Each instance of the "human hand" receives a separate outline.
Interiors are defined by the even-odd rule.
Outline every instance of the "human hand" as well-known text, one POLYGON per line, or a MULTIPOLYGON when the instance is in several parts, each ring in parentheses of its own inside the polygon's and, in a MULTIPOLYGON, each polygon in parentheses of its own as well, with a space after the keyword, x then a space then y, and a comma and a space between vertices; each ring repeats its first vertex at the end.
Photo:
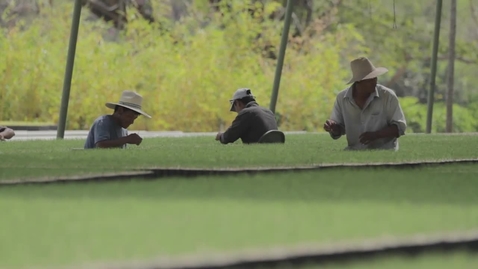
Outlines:
POLYGON ((338 135, 341 133, 341 129, 340 125, 335 122, 336 121, 330 120, 326 120, 325 124, 324 125, 324 130, 328 132, 333 134, 338 135))
POLYGON ((128 140, 129 145, 130 144, 133 144, 140 145, 142 141, 142 139, 138 134, 134 133, 132 134, 131 134, 127 136, 128 140))
POLYGON ((366 132, 364 133, 363 133, 359 136, 359 140, 362 144, 366 145, 378 139, 378 133, 376 132, 366 132))

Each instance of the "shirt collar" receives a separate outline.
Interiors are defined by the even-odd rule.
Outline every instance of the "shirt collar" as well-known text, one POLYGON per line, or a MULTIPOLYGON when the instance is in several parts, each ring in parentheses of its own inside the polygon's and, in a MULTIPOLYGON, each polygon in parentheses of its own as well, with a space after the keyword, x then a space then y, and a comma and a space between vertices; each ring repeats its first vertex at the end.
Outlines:
MULTIPOLYGON (((344 96, 344 98, 353 99, 353 90, 354 84, 350 86, 347 90, 344 96)), ((372 98, 379 97, 378 88, 379 85, 377 84, 376 88, 375 86, 375 90, 374 92, 371 96, 372 98)))
POLYGON ((247 103, 245 107, 258 106, 257 102, 256 101, 252 101, 248 103, 247 103))

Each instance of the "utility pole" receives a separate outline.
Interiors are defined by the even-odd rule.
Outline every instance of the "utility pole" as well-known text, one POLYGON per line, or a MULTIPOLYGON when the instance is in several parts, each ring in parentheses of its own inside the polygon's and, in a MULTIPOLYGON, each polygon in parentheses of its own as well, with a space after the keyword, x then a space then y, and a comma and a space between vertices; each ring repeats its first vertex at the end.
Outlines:
POLYGON ((450 133, 453 132, 453 107, 454 85, 454 76, 455 54, 456 28, 456 18, 457 0, 451 0, 450 19, 449 39, 448 62, 447 90, 446 107, 446 132, 450 133))
POLYGON ((63 89, 61 103, 58 128, 57 131, 57 139, 63 139, 66 127, 66 123, 70 92, 72 76, 73 72, 74 62, 76 51, 77 40, 79 28, 81 11, 82 7, 81 4, 81 0, 75 0, 70 35, 69 45, 64 80, 63 89))
POLYGON ((284 28, 282 33, 282 37, 280 47, 278 58, 273 86, 273 88, 270 105, 270 109, 274 114, 277 102, 281 76, 286 49, 288 42, 288 38, 291 21, 294 0, 287 0, 287 4, 285 16, 284 28))
POLYGON ((431 68, 431 79, 430 88, 428 94, 428 103, 427 114, 426 129, 426 133, 431 133, 432 126, 433 106, 434 102, 434 98, 437 68, 438 49, 439 45, 440 27, 441 22, 442 4, 442 0, 437 0, 436 11, 435 25, 433 45, 432 59, 431 68))

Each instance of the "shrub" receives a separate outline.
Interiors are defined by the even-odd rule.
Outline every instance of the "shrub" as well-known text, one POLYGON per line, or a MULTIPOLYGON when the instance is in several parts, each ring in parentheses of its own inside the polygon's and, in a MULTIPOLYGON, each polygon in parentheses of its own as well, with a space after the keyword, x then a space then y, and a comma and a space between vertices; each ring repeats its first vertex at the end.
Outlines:
MULTIPOLYGON (((279 44, 282 23, 261 22, 245 14, 229 19, 214 19, 204 28, 185 22, 172 25, 170 34, 164 34, 142 20, 132 20, 116 42, 107 42, 104 37, 108 29, 104 23, 87 21, 82 17, 69 104, 67 129, 86 129, 99 114, 111 112, 103 106, 106 101, 117 101, 123 89, 134 89, 145 97, 144 109, 154 117, 150 120, 140 119, 134 128, 154 130, 215 131, 222 125, 228 125, 235 115, 228 110, 230 96, 238 87, 251 87, 261 105, 269 105, 275 69, 275 61, 262 57, 261 49, 267 44, 279 44), (259 32, 263 36, 259 39, 255 38, 259 32)), ((0 43, 4 56, 0 64, 0 80, 2 84, 0 119, 11 120, 57 122, 60 104, 70 27, 71 3, 63 3, 45 11, 27 30, 21 31, 16 28, 1 34, 0 43)), ((353 58, 360 49, 361 42, 352 26, 343 26, 335 34, 325 33, 313 40, 306 41, 308 48, 307 54, 288 48, 283 71, 277 110, 282 116, 282 129, 287 130, 316 130, 329 115, 335 93, 343 87, 349 72, 340 65, 341 60, 353 58)))
MULTIPOLYGON (((427 105, 418 103, 418 100, 414 97, 405 97, 399 99, 406 118, 408 126, 407 132, 420 133, 426 131, 427 105)), ((478 107, 478 103, 474 103, 467 108, 462 106, 456 105, 453 106, 453 132, 474 132, 478 131, 478 125, 476 121, 476 112, 477 110, 472 107, 478 107)), ((446 108, 443 102, 434 103, 432 122, 432 132, 445 132, 446 128, 446 108)))
MULTIPOLYGON (((263 21, 236 11, 241 10, 249 1, 237 1, 230 10, 239 16, 212 17, 207 23, 199 22, 193 17, 186 18, 179 23, 173 24, 163 21, 163 32, 143 20, 132 19, 138 15, 129 11, 130 21, 126 30, 115 38, 105 23, 88 21, 86 14, 82 16, 69 104, 67 129, 87 129, 96 117, 105 113, 112 113, 103 104, 108 101, 116 101, 124 89, 133 89, 144 96, 144 110, 153 116, 151 120, 140 118, 133 128, 152 130, 215 131, 228 126, 236 114, 229 112, 229 98, 238 87, 250 87, 261 105, 269 106, 275 70, 276 61, 264 57, 263 48, 272 43, 278 50, 282 27, 282 22, 263 21)), ((0 33, 0 46, 3 56, 0 66, 0 82, 3 88, 0 92, 0 120, 58 122, 71 20, 72 3, 59 1, 52 9, 43 9, 41 15, 26 30, 20 30, 21 26, 0 33)), ((337 93, 346 87, 345 83, 350 76, 348 61, 367 52, 362 37, 352 25, 338 25, 333 33, 322 31, 320 22, 315 22, 313 30, 317 33, 314 38, 291 40, 287 51, 276 110, 280 114, 281 130, 321 130, 323 123, 329 116, 337 93)), ((424 121, 423 106, 414 104, 412 99, 404 99, 404 106, 413 131, 423 131, 424 121)), ((457 130, 469 130, 475 128, 469 119, 468 110, 456 107, 457 130)), ((440 131, 442 114, 435 116, 436 128, 440 131)), ((267 11, 273 10, 275 6, 266 6, 267 11)))

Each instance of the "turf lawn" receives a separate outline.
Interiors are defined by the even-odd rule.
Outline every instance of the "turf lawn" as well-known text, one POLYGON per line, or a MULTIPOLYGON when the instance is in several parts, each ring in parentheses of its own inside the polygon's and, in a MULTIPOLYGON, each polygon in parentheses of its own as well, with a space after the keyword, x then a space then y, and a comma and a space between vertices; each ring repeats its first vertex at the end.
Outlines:
POLYGON ((193 179, 173 178, 154 181, 139 181, 42 185, 28 185, 0 187, 0 268, 24 268, 30 265, 45 266, 78 264, 90 262, 131 260, 161 256, 236 250, 253 247, 263 247, 314 242, 324 243, 447 231, 464 231, 478 228, 478 196, 476 192, 478 181, 478 169, 476 165, 442 165, 444 166, 412 169, 334 170, 297 173, 286 173, 249 176, 201 177, 193 179))
MULTIPOLYGON (((309 172, 211 177, 199 177, 194 179, 172 178, 155 181, 137 181, 43 185, 0 186, 0 268, 18 268, 63 266, 105 261, 123 261, 152 258, 157 256, 226 251, 313 242, 324 243, 447 231, 464 231, 478 228, 478 165, 459 164, 409 169, 371 169, 365 170, 341 169, 309 172)), ((400 152, 344 152, 345 140, 334 141, 324 135, 288 135, 286 145, 221 145, 207 137, 145 139, 142 145, 125 150, 71 150, 82 146, 83 141, 10 141, 0 144, 0 179, 81 174, 153 167, 231 167, 308 165, 325 163, 372 162, 389 162, 467 158, 478 158, 478 140, 476 136, 410 135, 402 138, 400 152)), ((398 258, 343 265, 332 265, 324 268, 409 268, 418 265, 423 268, 469 268, 478 261, 462 255, 444 262, 437 256, 412 261, 398 258)))
POLYGON ((231 145, 221 145, 211 137, 161 138, 145 139, 140 146, 130 146, 127 153, 123 150, 73 150, 73 148, 82 148, 84 140, 48 141, 9 141, 0 145, 0 179, 27 178, 32 177, 83 174, 103 172, 122 171, 141 168, 158 167, 206 167, 210 168, 311 165, 325 163, 341 163, 390 162, 468 158, 478 158, 478 137, 474 135, 406 135, 400 139, 400 150, 396 152, 346 152, 342 150, 346 145, 345 137, 335 141, 325 134, 303 134, 299 135, 287 135, 285 145, 243 145, 239 142, 231 145))

